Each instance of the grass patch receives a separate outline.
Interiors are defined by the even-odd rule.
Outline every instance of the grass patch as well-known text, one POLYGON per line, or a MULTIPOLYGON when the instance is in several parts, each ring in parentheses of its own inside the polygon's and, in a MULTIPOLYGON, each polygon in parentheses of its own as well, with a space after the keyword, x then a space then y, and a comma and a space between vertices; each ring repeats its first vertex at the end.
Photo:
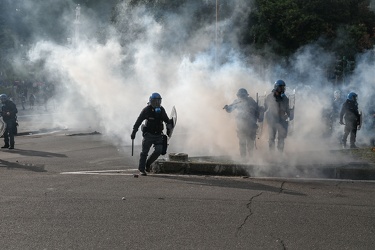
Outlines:
POLYGON ((349 153, 354 159, 364 161, 371 163, 375 163, 375 147, 370 147, 368 148, 350 149, 347 150, 351 152, 349 153))

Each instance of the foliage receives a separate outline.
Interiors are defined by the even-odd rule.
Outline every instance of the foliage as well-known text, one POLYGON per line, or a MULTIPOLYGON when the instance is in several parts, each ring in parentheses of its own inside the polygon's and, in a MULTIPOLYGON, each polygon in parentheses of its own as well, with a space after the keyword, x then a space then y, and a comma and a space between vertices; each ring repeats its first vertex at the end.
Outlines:
POLYGON ((270 45, 275 53, 286 56, 294 52, 300 47, 313 42, 320 42, 323 47, 340 55, 346 55, 353 58, 355 54, 372 48, 375 42, 375 14, 369 8, 369 0, 312 0, 308 1, 300 0, 255 0, 254 7, 255 11, 250 14, 248 22, 248 29, 244 31, 243 45, 252 44, 257 46, 257 48, 263 48, 270 45), (344 43, 339 44, 334 41, 340 39, 344 39, 344 43))
MULTIPOLYGON (((373 48, 375 43, 375 13, 369 9, 370 0, 254 0, 247 3, 251 10, 245 16, 237 17, 233 14, 231 1, 220 1, 220 20, 231 17, 234 25, 239 28, 245 23, 245 27, 240 30, 240 45, 246 55, 249 51, 264 55, 264 51, 271 51, 275 55, 287 58, 304 45, 316 43, 326 50, 336 54, 338 58, 346 57, 352 62, 357 54, 373 48)), ((17 6, 29 3, 29 1, 14 0, 1 0, 0 5, 1 12, 0 16, 0 72, 5 72, 6 78, 15 79, 26 72, 15 72, 12 68, 12 57, 19 51, 22 44, 32 43, 36 39, 47 36, 58 43, 65 43, 68 31, 65 22, 59 21, 64 13, 73 13, 74 4, 81 4, 90 14, 95 13, 97 17, 107 17, 103 22, 108 24, 117 22, 116 5, 121 2, 126 2, 131 6, 144 5, 155 17, 158 22, 169 22, 169 14, 179 14, 187 7, 194 10, 189 21, 187 36, 199 29, 204 25, 213 23, 215 19, 215 0, 194 1, 190 0, 180 0, 176 1, 166 0, 73 0, 73 2, 49 0, 34 0, 32 5, 37 6, 31 15, 21 11, 15 11, 17 6)), ((4 73, 0 77, 4 79, 4 73)))

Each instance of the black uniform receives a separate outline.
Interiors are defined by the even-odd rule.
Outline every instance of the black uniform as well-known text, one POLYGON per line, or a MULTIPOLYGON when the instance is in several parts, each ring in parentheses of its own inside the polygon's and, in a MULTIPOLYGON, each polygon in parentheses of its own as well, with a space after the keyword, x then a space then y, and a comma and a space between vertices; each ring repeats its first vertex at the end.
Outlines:
POLYGON ((351 147, 355 147, 357 129, 360 124, 360 115, 358 109, 358 102, 347 99, 342 105, 342 107, 340 113, 340 123, 343 123, 343 119, 345 119, 345 123, 344 134, 342 138, 342 142, 345 147, 348 135, 350 134, 350 145, 351 147))
POLYGON ((375 146, 375 105, 373 105, 373 106, 369 108, 368 115, 369 113, 368 118, 366 121, 366 130, 368 134, 369 132, 371 146, 375 146))
POLYGON ((161 155, 163 148, 163 132, 164 126, 163 122, 167 124, 171 124, 171 121, 166 113, 165 109, 161 106, 160 108, 155 108, 149 105, 142 110, 133 127, 133 131, 134 135, 138 130, 144 120, 146 120, 145 126, 142 127, 143 136, 142 145, 142 152, 140 153, 139 168, 140 172, 149 171, 151 164, 161 155), (147 158, 149 150, 153 144, 155 149, 151 156, 147 158))
POLYGON ((268 125, 269 141, 269 147, 272 151, 275 147, 276 132, 278 135, 278 142, 277 147, 279 151, 283 151, 284 147, 284 141, 287 136, 288 126, 288 122, 287 120, 290 115, 289 98, 284 94, 276 95, 276 91, 271 92, 266 98, 265 102, 266 120, 268 125))
POLYGON ((3 120, 6 124, 6 128, 4 134, 4 144, 3 148, 10 148, 10 149, 14 148, 15 141, 14 140, 14 135, 17 124, 17 119, 16 115, 18 111, 15 104, 10 100, 6 100, 3 104, 2 108, 2 112, 1 114, 3 118, 3 120))
POLYGON ((256 133, 258 127, 257 124, 257 120, 259 117, 259 107, 255 100, 251 97, 247 96, 246 97, 237 99, 230 105, 224 106, 225 110, 229 113, 236 109, 237 113, 236 115, 237 131, 237 135, 239 140, 239 144, 240 152, 241 157, 245 157, 247 151, 250 155, 255 145, 256 133))

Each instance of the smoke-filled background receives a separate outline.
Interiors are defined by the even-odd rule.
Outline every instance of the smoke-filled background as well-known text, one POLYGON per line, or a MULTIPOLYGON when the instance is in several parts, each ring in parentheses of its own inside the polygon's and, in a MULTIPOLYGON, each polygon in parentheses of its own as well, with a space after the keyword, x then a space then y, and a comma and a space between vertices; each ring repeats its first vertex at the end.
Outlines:
MULTIPOLYGON (((159 10, 157 15, 144 6, 130 7, 128 2, 118 3, 115 8, 111 5, 114 1, 103 1, 95 10, 81 6, 78 12, 76 2, 66 0, 63 4, 51 1, 15 1, 29 21, 27 31, 34 42, 28 46, 26 56, 30 63, 42 65, 42 74, 56 86, 56 95, 49 101, 55 103, 56 111, 53 115, 54 126, 64 126, 74 129, 94 129, 101 132, 107 140, 118 146, 131 145, 130 135, 134 123, 140 112, 147 104, 149 96, 154 92, 160 93, 163 99, 162 104, 169 114, 173 106, 177 108, 178 122, 170 143, 171 150, 196 155, 239 155, 234 114, 228 114, 222 108, 233 101, 239 88, 246 88, 253 98, 270 93, 276 80, 283 79, 287 85, 287 95, 296 90, 294 132, 286 140, 286 154, 302 151, 338 148, 337 138, 323 138, 324 126, 322 111, 330 105, 335 88, 327 83, 326 70, 336 58, 317 44, 310 44, 299 49, 291 58, 291 63, 286 64, 281 60, 264 60, 260 55, 245 57, 238 46, 238 34, 245 22, 240 21, 251 11, 249 1, 234 1, 217 19, 215 7, 206 10, 212 12, 211 19, 203 18, 200 23, 194 13, 210 1, 190 1, 171 12, 159 10), (58 36, 48 37, 51 30, 58 31, 58 36), (116 19, 109 22, 115 12, 116 19)), ((356 69, 343 90, 345 96, 351 91, 358 92, 360 108, 364 111, 373 102, 375 67, 371 52, 358 55, 356 69)), ((267 136, 264 132, 257 140, 257 149, 260 155, 268 151, 267 136)), ((358 134, 358 143, 368 143, 368 134, 361 130, 358 134)), ((138 130, 136 144, 140 145, 142 136, 138 130)), ((343 126, 337 125, 337 133, 343 131, 343 126)), ((17 67, 16 56, 13 67, 17 67)))

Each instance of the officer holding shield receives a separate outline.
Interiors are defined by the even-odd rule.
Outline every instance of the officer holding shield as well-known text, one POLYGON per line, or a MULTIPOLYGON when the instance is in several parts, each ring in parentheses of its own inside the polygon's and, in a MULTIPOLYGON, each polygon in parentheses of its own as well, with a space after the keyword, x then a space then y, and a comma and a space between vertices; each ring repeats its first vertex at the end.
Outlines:
POLYGON ((142 110, 133 127, 133 130, 131 134, 131 139, 134 140, 137 132, 143 121, 145 121, 145 123, 142 127, 143 138, 142 143, 142 150, 140 154, 139 166, 139 170, 141 175, 146 176, 150 169, 151 164, 163 153, 163 143, 166 144, 165 139, 163 132, 165 122, 167 129, 167 135, 170 136, 170 132, 173 128, 173 122, 166 113, 165 109, 161 105, 162 99, 160 93, 152 93, 149 99, 148 105, 142 110), (148 157, 149 150, 153 144, 154 146, 154 150, 152 154, 148 157))
POLYGON ((347 137, 348 137, 350 133, 350 148, 357 148, 356 144, 355 146, 357 130, 360 129, 361 125, 361 115, 358 109, 358 104, 357 99, 358 95, 354 92, 350 92, 347 97, 347 99, 342 105, 340 113, 340 124, 345 126, 344 130, 344 134, 342 138, 342 144, 345 149, 346 147, 347 137), (345 119, 345 124, 344 122, 345 119))
POLYGON ((285 94, 286 83, 282 80, 277 80, 274 85, 274 88, 270 94, 266 98, 265 103, 265 107, 266 113, 265 115, 268 126, 269 140, 269 149, 274 151, 275 147, 275 143, 276 135, 277 133, 277 148, 279 152, 283 152, 284 148, 284 142, 288 132, 288 120, 293 120, 293 109, 291 110, 289 106, 289 98, 285 94))

